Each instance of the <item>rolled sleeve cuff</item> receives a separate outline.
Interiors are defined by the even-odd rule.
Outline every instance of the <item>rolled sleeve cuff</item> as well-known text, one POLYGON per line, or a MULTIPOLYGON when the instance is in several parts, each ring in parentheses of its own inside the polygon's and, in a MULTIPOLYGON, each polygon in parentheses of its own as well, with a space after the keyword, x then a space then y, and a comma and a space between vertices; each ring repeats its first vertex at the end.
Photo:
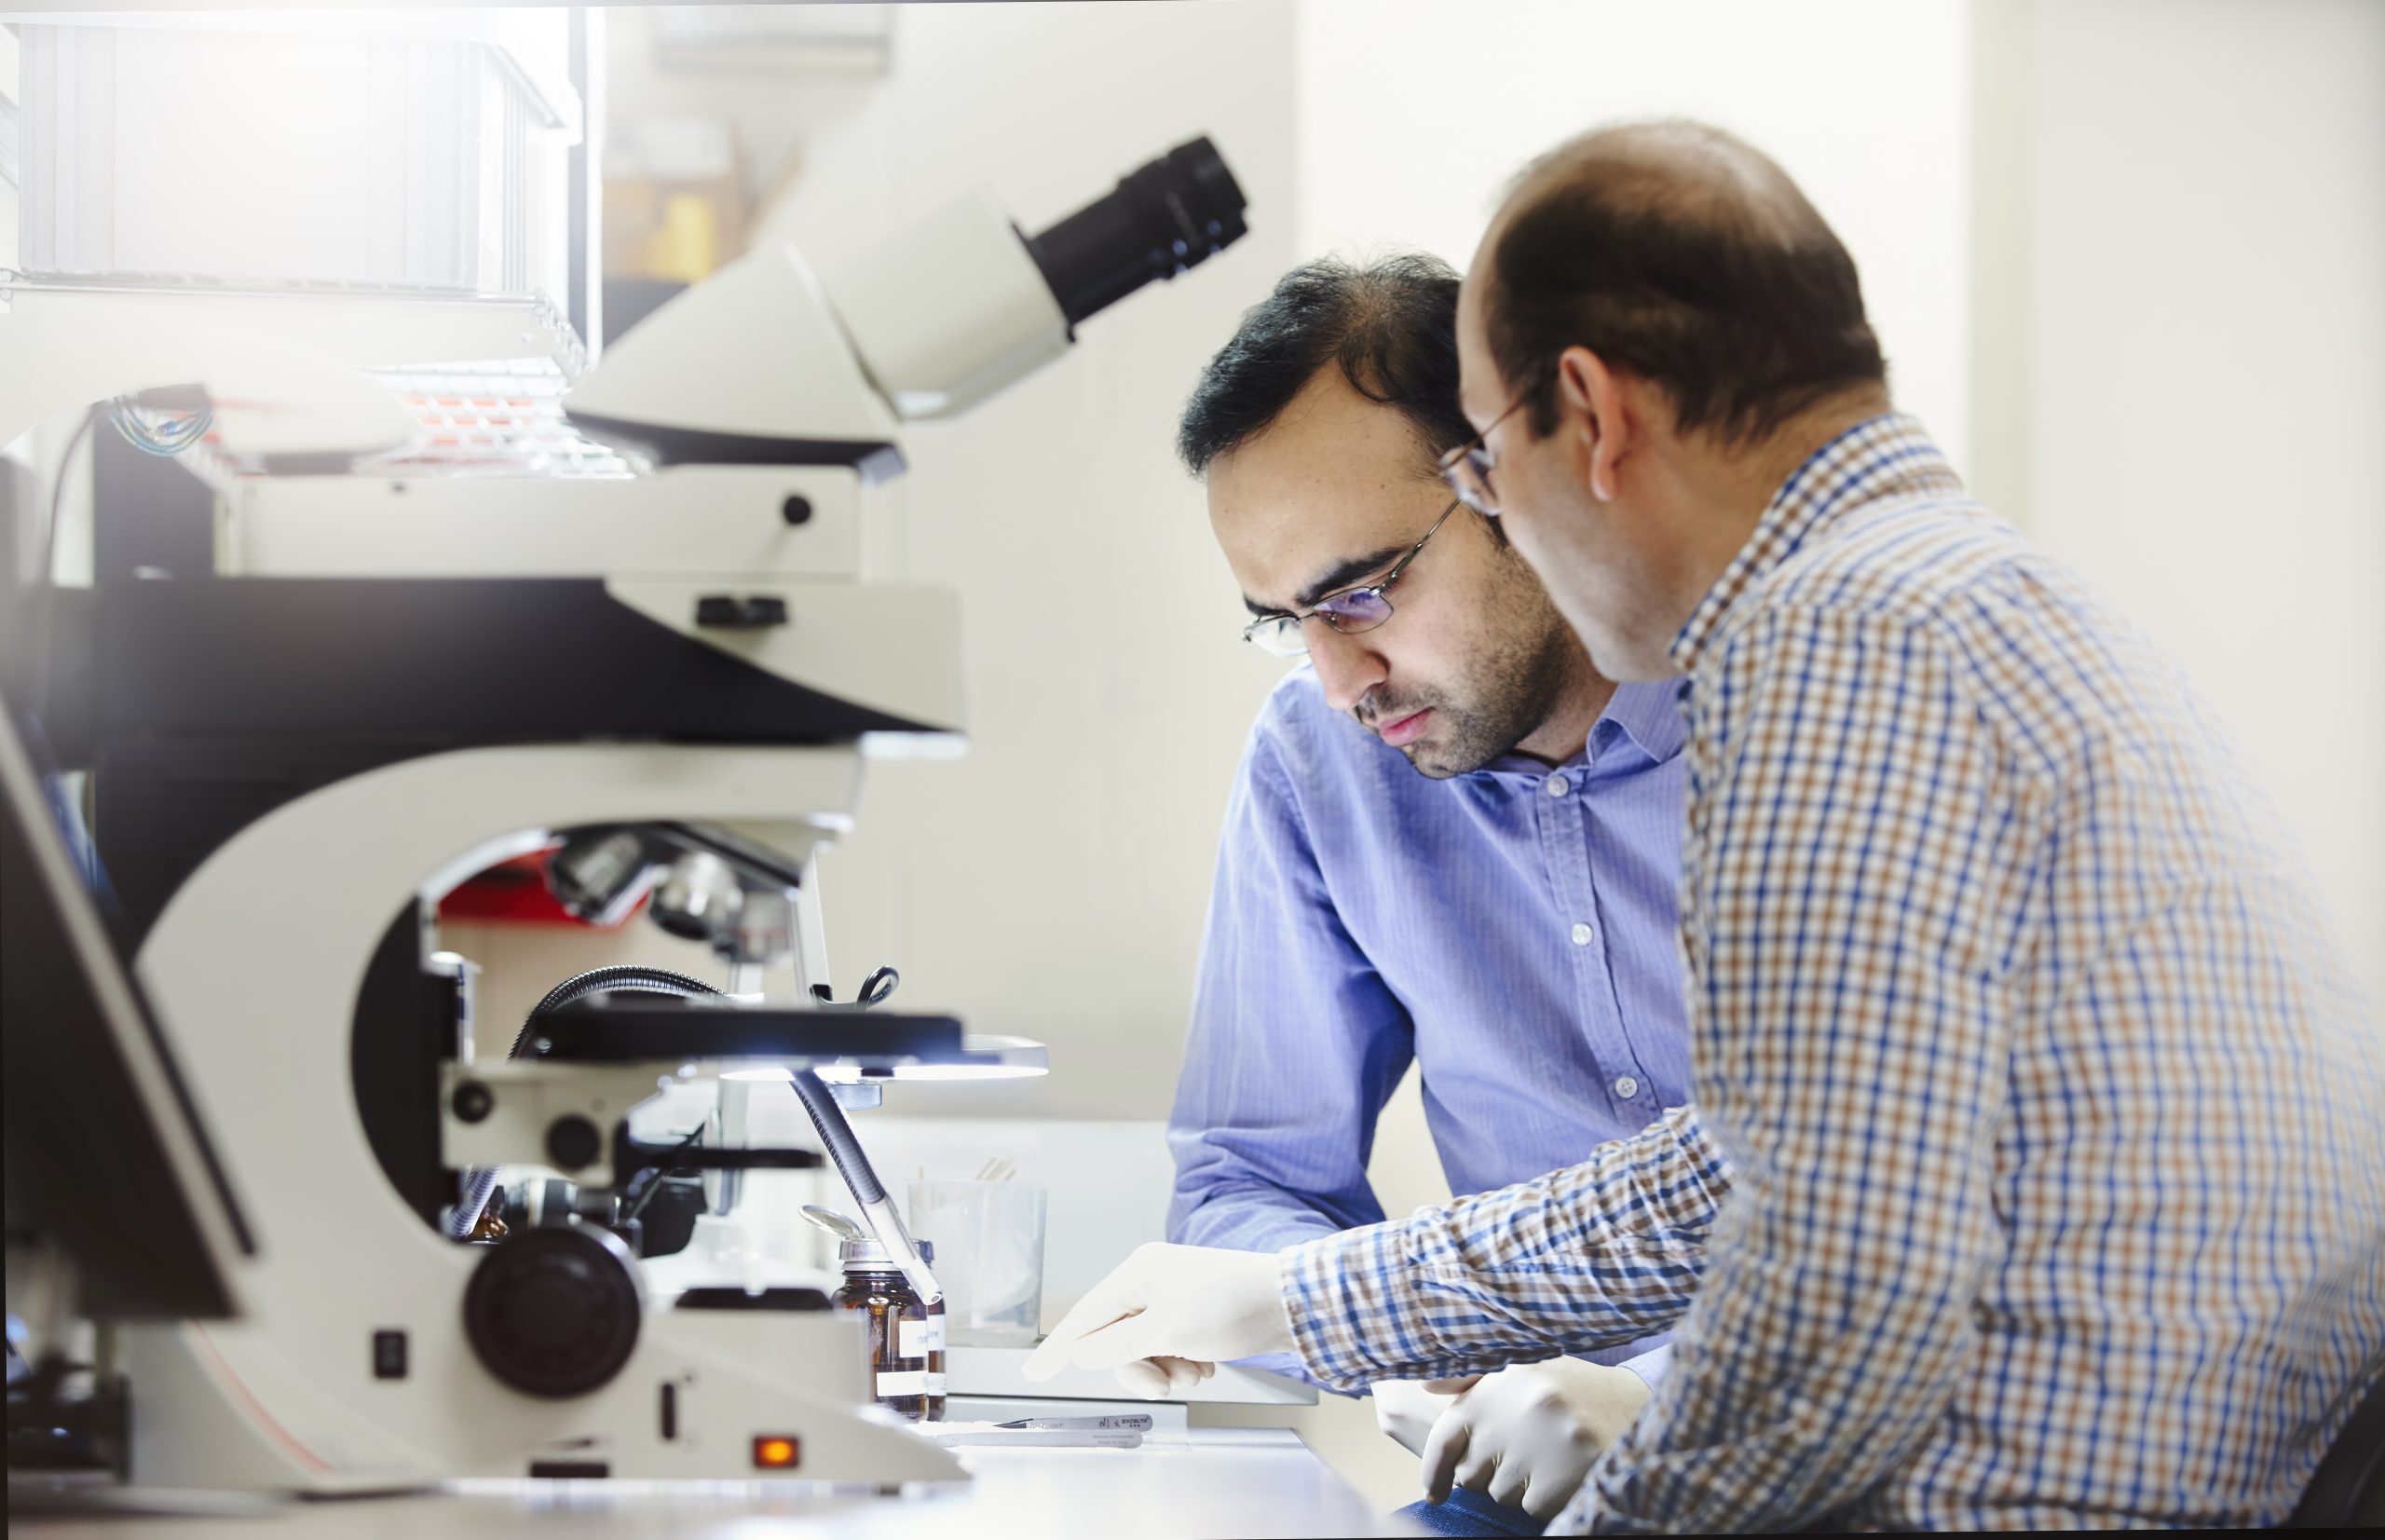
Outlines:
POLYGON ((1618 1366, 1633 1371, 1653 1393, 1669 1370, 1672 1347, 1667 1342, 1639 1356, 1625 1360, 1618 1366))
POLYGON ((1411 1350, 1422 1303, 1408 1282, 1407 1250, 1401 1225, 1395 1222, 1359 1228, 1287 1248, 1280 1253, 1283 1298, 1296 1350, 1309 1372, 1326 1388, 1356 1393, 1380 1378, 1401 1377, 1368 1351, 1366 1334, 1370 1328, 1386 1330, 1399 1342, 1404 1361, 1426 1356, 1411 1350))
POLYGON ((1290 1336, 1312 1374, 1327 1387, 1354 1390, 1377 1379, 1445 1377, 1587 1348, 1628 1344, 1670 1328, 1687 1309, 1726 1173, 1689 1108, 1682 1108, 1630 1139, 1603 1145, 1588 1162, 1527 1183, 1283 1249, 1279 1277, 1290 1336))

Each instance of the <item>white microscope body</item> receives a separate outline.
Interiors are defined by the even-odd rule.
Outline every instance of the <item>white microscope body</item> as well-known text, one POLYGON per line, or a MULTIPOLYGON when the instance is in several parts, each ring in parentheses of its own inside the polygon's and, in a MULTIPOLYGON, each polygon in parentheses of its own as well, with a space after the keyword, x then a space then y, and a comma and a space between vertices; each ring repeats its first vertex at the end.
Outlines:
MULTIPOLYGON (((470 1058, 442 1010, 427 915, 470 874, 580 830, 632 829, 728 852, 750 891, 793 906, 789 943, 803 984, 827 984, 810 879, 811 849, 848 825, 866 757, 955 745, 963 722, 956 600, 935 588, 861 581, 859 531, 870 485, 900 470, 899 419, 956 412, 1066 349, 1074 323, 1149 280, 1188 268, 1242 234, 1240 191, 1205 139, 1152 162, 1072 219, 1029 238, 986 198, 964 199, 824 288, 791 250, 759 251, 657 311, 569 395, 574 425, 640 453, 658 468, 631 478, 263 476, 229 505, 215 580, 135 584, 100 599, 93 763, 102 852, 123 874, 140 974, 258 1236, 239 1280, 245 1318, 129 1332, 134 1481, 335 1493, 492 1475, 808 1479, 881 1485, 963 1477, 952 1454, 871 1409, 855 1320, 821 1311, 684 1308, 639 1296, 634 1260, 597 1228, 488 1282, 523 1235, 484 1246, 450 1239, 461 1170, 501 1163, 543 1165, 618 1192, 630 1106, 681 1078, 709 1079, 735 1060, 893 1071, 923 1059, 988 1060, 947 1019, 867 1017, 775 1002, 755 1048, 625 1049, 599 1060, 470 1058)), ((695 1027, 743 1029, 741 1011, 688 1011, 695 1027)))

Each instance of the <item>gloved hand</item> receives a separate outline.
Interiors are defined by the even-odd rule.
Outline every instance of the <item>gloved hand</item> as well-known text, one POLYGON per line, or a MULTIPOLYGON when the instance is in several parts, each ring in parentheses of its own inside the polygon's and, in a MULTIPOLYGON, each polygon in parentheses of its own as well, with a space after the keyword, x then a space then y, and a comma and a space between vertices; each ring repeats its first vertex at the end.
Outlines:
POLYGON ((1540 1363, 1514 1366, 1491 1375, 1426 1382, 1427 1389, 1457 1395, 1432 1429, 1421 1459, 1425 1495, 1435 1504, 1446 1500, 1453 1481, 1545 1521, 1554 1518, 1574 1496, 1600 1455, 1626 1430, 1651 1396, 1646 1383, 1631 1370, 1561 1357, 1540 1363))
POLYGON ((1072 1308, 1022 1367, 1029 1381, 1047 1381, 1065 1367, 1114 1370, 1129 1392, 1150 1398, 1185 1392, 1213 1372, 1217 1362, 1290 1349, 1295 1345, 1282 1298, 1277 1255, 1153 1243, 1142 1246, 1072 1308))
POLYGON ((1428 1381, 1385 1380, 1375 1382, 1369 1389, 1379 1429, 1411 1453, 1422 1456, 1429 1435, 1443 1412, 1451 1405, 1451 1396, 1427 1389, 1428 1381))

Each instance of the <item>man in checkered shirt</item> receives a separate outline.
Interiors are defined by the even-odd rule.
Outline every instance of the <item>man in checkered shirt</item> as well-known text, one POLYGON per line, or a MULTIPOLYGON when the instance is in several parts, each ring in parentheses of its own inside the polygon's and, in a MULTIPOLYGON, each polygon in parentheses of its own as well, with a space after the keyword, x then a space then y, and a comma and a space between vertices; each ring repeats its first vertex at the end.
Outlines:
POLYGON ((1225 1356, 1289 1342, 1326 1383, 1459 1374, 1673 1327, 1674 1368, 1551 1532, 2276 1524, 2293 1509, 2334 1435, 2385 1368, 2385 1048, 2272 818, 2174 669, 2066 573, 1973 501, 1915 420, 1892 413, 1851 259, 1782 171, 1749 146, 1695 124, 1656 124, 1589 134, 1529 168, 1484 239, 1460 308, 1465 411, 1483 434, 1451 457, 1451 484, 1506 525, 1609 677, 1680 677, 1690 758, 1681 904, 1697 1104, 1539 1181, 1288 1249, 1259 1271, 1183 1247, 1139 1252, 1056 1330, 1051 1357, 1225 1356))

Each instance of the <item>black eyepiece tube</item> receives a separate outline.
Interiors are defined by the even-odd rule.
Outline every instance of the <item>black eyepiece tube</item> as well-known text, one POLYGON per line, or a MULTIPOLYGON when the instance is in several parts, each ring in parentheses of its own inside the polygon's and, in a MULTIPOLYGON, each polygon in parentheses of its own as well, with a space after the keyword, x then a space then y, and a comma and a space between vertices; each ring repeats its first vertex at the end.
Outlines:
POLYGON ((1173 277, 1201 263, 1247 233, 1245 195, 1209 139, 1204 135, 1168 152, 1124 177, 1115 190, 1035 237, 1021 236, 1072 327, 1152 281, 1173 277))

